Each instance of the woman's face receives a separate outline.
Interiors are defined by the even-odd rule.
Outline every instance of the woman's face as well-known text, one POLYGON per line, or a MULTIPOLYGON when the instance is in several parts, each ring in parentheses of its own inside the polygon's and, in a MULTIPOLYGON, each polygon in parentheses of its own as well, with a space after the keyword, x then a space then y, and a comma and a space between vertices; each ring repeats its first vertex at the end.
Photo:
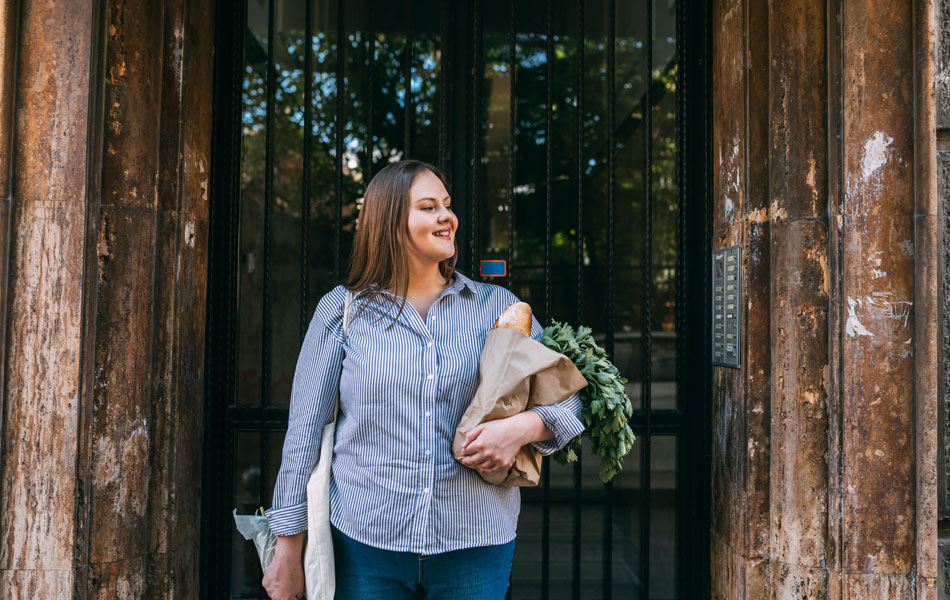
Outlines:
POLYGON ((409 241, 409 253, 424 263, 436 263, 452 257, 455 253, 455 233, 459 222, 451 208, 451 200, 447 191, 439 178, 430 171, 423 171, 415 177, 409 191, 409 214, 408 219, 409 241))

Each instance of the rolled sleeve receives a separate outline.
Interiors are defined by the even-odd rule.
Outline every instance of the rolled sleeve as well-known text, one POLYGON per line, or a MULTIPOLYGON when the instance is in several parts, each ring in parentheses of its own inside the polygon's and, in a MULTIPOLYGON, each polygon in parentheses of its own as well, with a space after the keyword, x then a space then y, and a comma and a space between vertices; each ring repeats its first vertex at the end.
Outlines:
POLYGON ((532 407, 530 410, 538 414, 547 429, 554 433, 554 438, 547 440, 532 443, 533 447, 543 455, 549 455, 562 448, 575 437, 583 432, 585 428, 579 418, 582 405, 578 391, 559 403, 551 405, 532 407))
POLYGON ((272 508, 264 511, 272 532, 276 535, 293 535, 307 529, 307 504, 305 502, 301 504, 279 508, 272 508))
POLYGON ((340 285, 321 299, 309 326, 298 358, 292 387, 287 431, 283 446, 280 468, 276 479, 271 509, 264 511, 272 532, 277 535, 292 535, 307 529, 306 485, 319 458, 323 426, 331 420, 334 407, 338 396, 343 356, 342 333, 342 300, 346 292, 340 285))

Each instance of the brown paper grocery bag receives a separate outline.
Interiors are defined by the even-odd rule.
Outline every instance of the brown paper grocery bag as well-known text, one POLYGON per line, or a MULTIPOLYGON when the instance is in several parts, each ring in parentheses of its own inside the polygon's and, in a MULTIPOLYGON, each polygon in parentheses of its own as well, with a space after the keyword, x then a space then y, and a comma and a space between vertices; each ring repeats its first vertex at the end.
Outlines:
MULTIPOLYGON (((514 415, 538 405, 550 405, 561 401, 586 386, 586 380, 569 358, 514 330, 500 328, 489 330, 480 358, 477 388, 472 401, 458 425, 452 446, 453 456, 459 461, 465 435, 481 423, 514 415)), ((533 486, 538 484, 542 457, 531 445, 526 445, 519 451, 514 464, 507 473, 480 473, 485 480, 495 484, 509 486, 533 486)))

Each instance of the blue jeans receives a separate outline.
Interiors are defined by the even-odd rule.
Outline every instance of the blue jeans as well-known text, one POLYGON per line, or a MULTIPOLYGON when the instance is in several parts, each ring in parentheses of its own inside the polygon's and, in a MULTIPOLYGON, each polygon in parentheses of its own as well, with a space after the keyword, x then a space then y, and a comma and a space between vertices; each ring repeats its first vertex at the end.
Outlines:
POLYGON ((512 561, 514 541, 506 544, 471 548, 430 555, 384 550, 360 543, 332 527, 336 576, 336 600, 466 600, 504 600, 508 586, 512 561))

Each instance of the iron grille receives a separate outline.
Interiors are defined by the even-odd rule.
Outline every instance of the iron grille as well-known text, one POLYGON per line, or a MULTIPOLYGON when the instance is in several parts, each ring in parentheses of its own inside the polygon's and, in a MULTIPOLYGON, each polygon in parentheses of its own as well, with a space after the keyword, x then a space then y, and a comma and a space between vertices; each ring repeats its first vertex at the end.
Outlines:
POLYGON ((229 513, 269 505, 288 413, 289 381, 309 319, 320 296, 342 280, 363 187, 383 164, 405 156, 436 163, 446 173, 460 222, 458 268, 476 280, 479 259, 505 259, 509 269, 500 282, 533 305, 542 324, 553 318, 589 325, 629 380, 637 442, 616 485, 596 482, 596 460, 587 454, 570 469, 545 460, 541 488, 525 490, 510 596, 516 598, 700 598, 708 596, 708 331, 704 299, 708 296, 707 91, 708 7, 683 0, 403 1, 277 0, 220 1, 218 10, 205 434, 201 587, 203 597, 264 597, 254 550, 236 535, 229 513))

